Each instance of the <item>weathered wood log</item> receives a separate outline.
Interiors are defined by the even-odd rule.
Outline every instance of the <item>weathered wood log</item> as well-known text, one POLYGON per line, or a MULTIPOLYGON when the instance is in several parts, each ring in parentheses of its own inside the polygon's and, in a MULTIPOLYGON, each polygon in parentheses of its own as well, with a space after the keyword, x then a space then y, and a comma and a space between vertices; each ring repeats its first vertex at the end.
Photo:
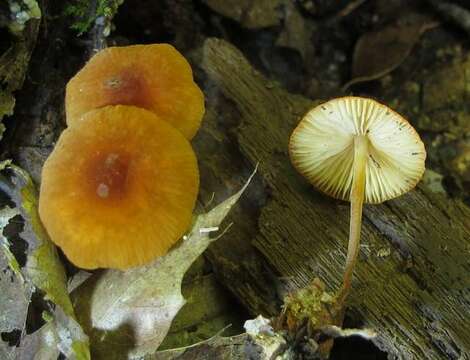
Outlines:
MULTIPOLYGON (((235 223, 230 232, 211 247, 208 256, 221 280, 251 312, 273 315, 278 311, 283 292, 305 286, 315 276, 320 277, 332 291, 339 289, 346 254, 349 220, 349 204, 331 199, 314 190, 291 166, 287 152, 288 139, 299 118, 313 103, 307 99, 288 93, 256 71, 236 48, 222 40, 208 39, 203 47, 202 64, 208 78, 205 85, 208 109, 203 129, 195 141, 200 160, 203 187, 202 198, 209 199, 211 190, 221 197, 238 185, 229 181, 240 174, 240 181, 259 162, 259 175, 230 219, 235 223)), ((374 342, 393 357, 408 359, 470 359, 470 261, 470 209, 460 202, 450 200, 419 185, 415 190, 399 198, 380 205, 365 205, 364 212, 361 254, 355 277, 347 315, 356 323, 375 329, 379 335, 374 342)))

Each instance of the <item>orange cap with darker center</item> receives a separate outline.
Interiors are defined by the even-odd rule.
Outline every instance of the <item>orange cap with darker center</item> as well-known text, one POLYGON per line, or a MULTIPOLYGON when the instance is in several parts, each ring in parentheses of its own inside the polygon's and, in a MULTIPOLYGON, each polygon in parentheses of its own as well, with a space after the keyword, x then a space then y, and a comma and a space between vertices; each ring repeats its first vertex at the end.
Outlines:
POLYGON ((66 89, 66 116, 68 125, 73 125, 88 111, 108 105, 132 105, 150 110, 182 132, 187 139, 191 139, 198 130, 204 111, 204 98, 203 94, 193 79, 191 67, 184 57, 172 46, 167 44, 153 44, 151 45, 135 45, 123 47, 109 47, 94 55, 84 67, 68 83, 66 89))
POLYGON ((39 208, 40 216, 53 242, 60 247, 71 262, 80 267, 90 269, 102 267, 123 269, 143 264, 165 253, 189 228, 198 191, 199 179, 196 157, 188 141, 181 133, 149 111, 131 106, 109 106, 87 113, 79 122, 62 133, 55 148, 43 166, 39 208))

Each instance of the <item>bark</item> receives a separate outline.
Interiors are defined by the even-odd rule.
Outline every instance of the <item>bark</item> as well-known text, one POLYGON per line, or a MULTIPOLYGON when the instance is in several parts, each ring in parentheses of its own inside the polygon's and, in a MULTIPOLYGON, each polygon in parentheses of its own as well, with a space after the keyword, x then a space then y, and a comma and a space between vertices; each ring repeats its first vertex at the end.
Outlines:
MULTIPOLYGON (((234 223, 230 233, 211 247, 208 256, 221 280, 252 313, 276 315, 284 294, 291 289, 305 286, 317 275, 334 291, 340 287, 347 246, 349 219, 349 204, 326 197, 313 189, 291 166, 287 152, 288 139, 299 118, 313 103, 308 99, 288 93, 253 69, 240 52, 227 42, 208 38, 202 50, 202 65, 207 76, 205 87, 208 108, 203 128, 195 141, 201 167, 202 199, 210 199, 212 190, 216 192, 216 200, 238 186, 255 165, 259 163, 258 176, 231 219, 234 223)), ((375 329, 378 335, 374 343, 394 357, 406 359, 468 359, 470 352, 470 281, 469 274, 470 224, 470 209, 461 203, 431 192, 422 185, 399 198, 380 205, 364 205, 362 244, 347 315, 356 324, 375 329)))

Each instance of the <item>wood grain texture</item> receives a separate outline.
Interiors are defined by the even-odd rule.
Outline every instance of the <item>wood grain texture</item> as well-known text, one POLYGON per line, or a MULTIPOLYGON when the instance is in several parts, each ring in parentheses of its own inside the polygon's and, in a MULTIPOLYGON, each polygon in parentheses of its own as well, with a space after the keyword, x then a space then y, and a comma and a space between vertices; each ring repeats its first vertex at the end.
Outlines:
MULTIPOLYGON (((236 48, 222 40, 208 39, 203 47, 202 64, 207 76, 205 85, 209 111, 202 132, 194 143, 199 152, 203 185, 202 197, 209 197, 209 190, 230 189, 229 179, 235 174, 245 175, 259 161, 258 177, 231 219, 235 224, 230 233, 211 248, 209 257, 220 278, 253 313, 275 314, 284 291, 304 286, 316 275, 333 291, 339 288, 346 254, 349 220, 349 204, 331 199, 317 192, 292 168, 287 153, 288 138, 300 117, 313 104, 310 100, 288 93, 256 71, 236 48)), ((356 322, 375 329, 379 333, 375 343, 393 357, 404 359, 470 359, 470 261, 470 210, 463 204, 432 193, 420 184, 417 189, 399 198, 380 205, 365 205, 359 266, 356 270, 348 313, 356 322)))

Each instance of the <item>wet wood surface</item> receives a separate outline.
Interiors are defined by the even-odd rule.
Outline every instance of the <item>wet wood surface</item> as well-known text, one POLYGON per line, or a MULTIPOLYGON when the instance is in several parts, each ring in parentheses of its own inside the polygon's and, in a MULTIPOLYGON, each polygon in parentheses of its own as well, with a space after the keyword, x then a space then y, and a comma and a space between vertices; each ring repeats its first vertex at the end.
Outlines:
MULTIPOLYGON (((259 175, 230 219, 234 224, 229 233, 210 248, 209 257, 219 278, 253 314, 275 315, 286 291, 307 285, 315 275, 325 281, 331 292, 339 288, 345 259, 349 224, 349 204, 329 198, 316 191, 292 168, 287 153, 288 138, 300 117, 313 103, 303 97, 288 93, 253 69, 240 52, 227 42, 215 39, 205 41, 201 56, 201 63, 207 76, 205 83, 208 109, 203 128, 195 143, 199 156, 203 184, 202 198, 209 199, 214 190, 216 199, 237 186, 255 165, 259 162, 259 175)), ((460 202, 447 199, 419 185, 416 189, 401 197, 381 205, 365 205, 360 260, 355 275, 347 316, 355 324, 376 329, 378 336, 374 342, 384 351, 404 359, 466 359, 470 351, 470 318, 469 260, 470 238, 469 209, 460 202)))

